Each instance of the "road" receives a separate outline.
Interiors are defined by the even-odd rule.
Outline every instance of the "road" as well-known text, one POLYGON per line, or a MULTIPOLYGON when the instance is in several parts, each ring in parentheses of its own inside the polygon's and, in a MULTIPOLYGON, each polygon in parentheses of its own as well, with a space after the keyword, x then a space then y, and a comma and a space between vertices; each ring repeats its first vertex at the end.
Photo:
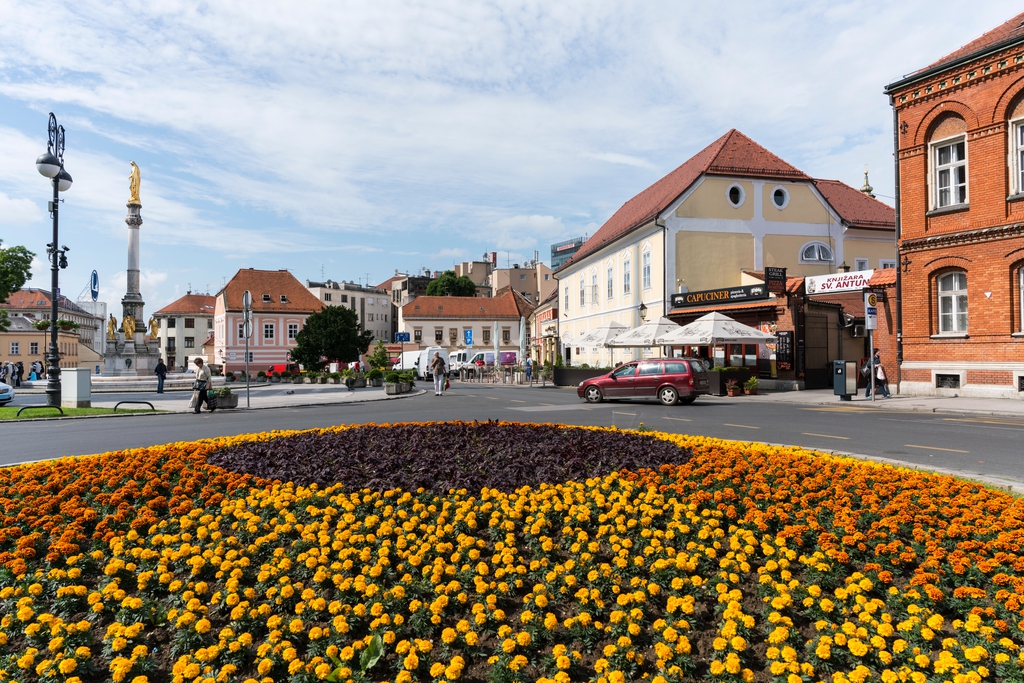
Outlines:
MULTIPOLYGON (((456 384, 443 398, 430 393, 398 400, 339 405, 191 414, 136 415, 112 418, 0 423, 0 465, 12 463, 274 429, 295 429, 374 422, 493 419, 635 428, 640 424, 663 431, 857 453, 970 477, 1024 481, 1024 419, 887 411, 853 405, 818 406, 768 402, 751 403, 739 398, 703 398, 689 406, 664 407, 656 403, 615 402, 590 405, 577 398, 573 390, 456 384)), ((129 394, 126 398, 146 400, 146 394, 129 394)))

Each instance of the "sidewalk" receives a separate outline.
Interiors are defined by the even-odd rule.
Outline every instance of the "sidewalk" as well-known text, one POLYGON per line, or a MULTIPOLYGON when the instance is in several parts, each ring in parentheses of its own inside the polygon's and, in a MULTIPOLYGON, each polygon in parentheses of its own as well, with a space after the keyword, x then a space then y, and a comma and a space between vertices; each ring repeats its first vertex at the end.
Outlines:
POLYGON ((919 396, 893 395, 888 400, 878 394, 873 402, 861 392, 850 401, 841 401, 839 396, 834 395, 832 389, 768 392, 760 392, 752 397, 746 395, 732 399, 725 397, 705 397, 700 400, 735 400, 829 406, 846 409, 945 413, 985 415, 1007 417, 1024 417, 1024 400, 988 398, 919 396))

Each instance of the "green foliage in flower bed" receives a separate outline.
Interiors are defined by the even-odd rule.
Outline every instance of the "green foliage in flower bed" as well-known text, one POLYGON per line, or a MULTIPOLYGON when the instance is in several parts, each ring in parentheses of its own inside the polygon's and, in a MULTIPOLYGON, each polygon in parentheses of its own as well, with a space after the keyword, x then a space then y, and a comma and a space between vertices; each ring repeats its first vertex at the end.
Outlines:
POLYGON ((632 470, 687 463, 691 453, 663 440, 629 434, 491 422, 447 423, 398 425, 385 428, 368 426, 326 435, 304 433, 270 442, 250 441, 214 453, 208 461, 229 470, 266 478, 292 481, 301 485, 343 483, 349 491, 364 488, 381 491, 397 488, 445 493, 452 489, 480 490, 485 487, 511 492, 523 486, 586 480, 625 468, 632 470))

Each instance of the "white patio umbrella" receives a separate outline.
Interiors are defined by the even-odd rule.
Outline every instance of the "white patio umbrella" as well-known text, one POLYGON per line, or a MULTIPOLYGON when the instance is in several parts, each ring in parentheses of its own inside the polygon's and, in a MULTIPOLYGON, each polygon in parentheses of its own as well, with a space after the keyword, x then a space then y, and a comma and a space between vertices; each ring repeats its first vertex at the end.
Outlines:
POLYGON ((521 316, 520 324, 519 337, 520 341, 518 363, 521 365, 525 363, 527 353, 526 330, 526 320, 525 316, 521 316))
POLYGON ((612 322, 605 326, 598 327, 583 334, 572 342, 573 346, 589 348, 607 348, 608 342, 629 329, 626 325, 616 322, 612 322))
POLYGON ((644 323, 638 327, 622 333, 607 342, 607 346, 614 348, 628 348, 662 346, 660 339, 679 326, 674 322, 664 317, 661 317, 655 320, 644 323))
POLYGON ((500 351, 499 326, 498 321, 495 321, 493 325, 493 330, 492 334, 493 342, 494 362, 494 366, 496 369, 500 367, 500 351))
POLYGON ((659 346, 693 346, 702 345, 772 343, 776 342, 776 337, 749 326, 740 323, 719 312, 712 312, 684 326, 678 327, 656 340, 659 346))

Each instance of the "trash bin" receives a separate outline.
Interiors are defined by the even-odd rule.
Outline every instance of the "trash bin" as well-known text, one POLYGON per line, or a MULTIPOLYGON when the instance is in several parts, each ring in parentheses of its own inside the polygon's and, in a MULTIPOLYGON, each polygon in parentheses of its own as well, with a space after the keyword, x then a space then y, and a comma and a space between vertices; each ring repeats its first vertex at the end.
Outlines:
POLYGON ((833 382, 834 394, 840 396, 840 400, 845 401, 850 401, 857 392, 857 361, 835 360, 833 363, 833 382))

